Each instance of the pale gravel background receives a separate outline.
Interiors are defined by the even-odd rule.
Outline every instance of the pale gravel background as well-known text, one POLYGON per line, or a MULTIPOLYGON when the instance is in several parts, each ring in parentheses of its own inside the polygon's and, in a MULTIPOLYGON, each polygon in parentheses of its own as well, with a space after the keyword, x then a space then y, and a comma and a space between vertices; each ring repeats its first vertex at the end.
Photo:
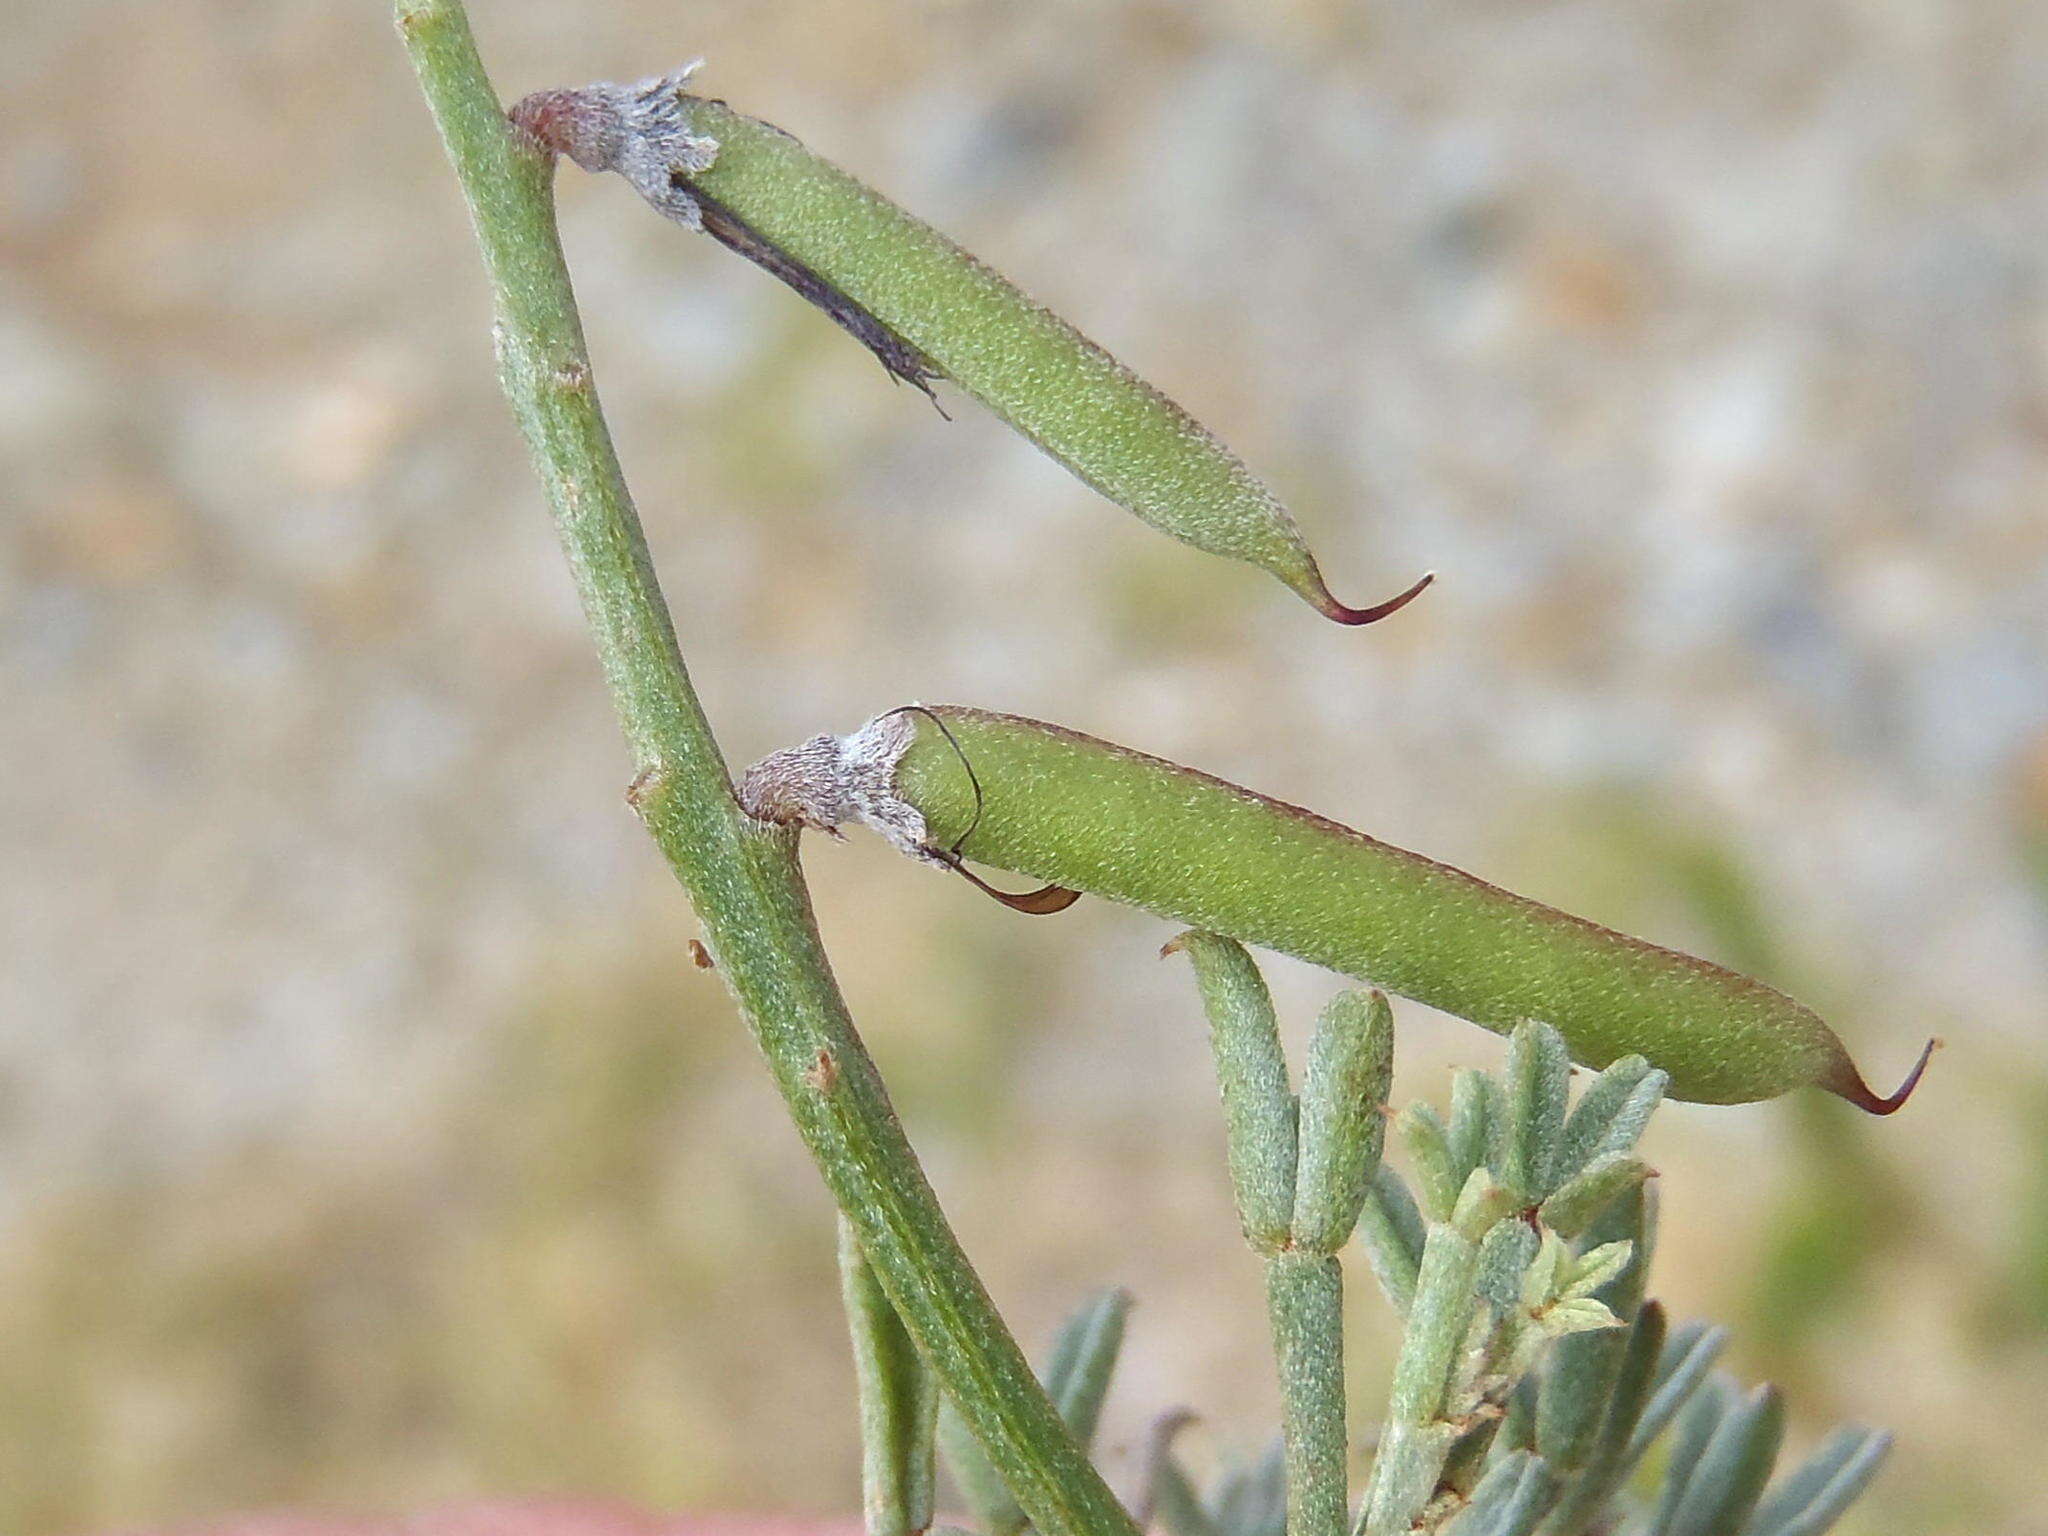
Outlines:
MULTIPOLYGON (((1882 1080, 1934 1029, 1952 1044, 1912 1114, 1865 1141, 1921 1194, 1857 1321, 1818 1356, 1834 1410, 1900 1426, 1899 1529, 1987 1528, 2001 1478, 1969 1426, 2043 1367, 2038 1338, 1987 1348, 1970 1320, 1999 1285, 2042 1094, 2043 883, 2028 861, 2048 825, 2047 15, 2021 0, 1562 4, 478 4, 475 23, 505 93, 709 58, 704 87, 797 132, 996 262, 1183 400, 1286 491, 1342 596, 1376 598, 1433 565, 1440 585, 1400 619, 1361 634, 1322 625, 1270 581, 1159 541, 950 395, 951 426, 763 277, 651 217, 621 185, 564 172, 563 217, 605 393, 706 700, 735 760, 914 697, 1043 714, 1252 783, 1543 896, 1683 944, 1710 942, 1664 856, 1701 842, 1746 871, 1776 932, 1778 975, 1822 1000, 1882 1080)), ((626 763, 489 362, 484 299, 454 193, 378 5, 99 3, 10 7, 0 62, 0 499, 0 1296, 67 1297, 49 1234, 110 1222, 107 1318, 141 1315, 171 1285, 135 1251, 324 1253, 327 1207, 486 1206, 507 1175, 462 1153, 532 1115, 553 1068, 505 1086, 536 993, 572 1017, 650 1013, 694 1055, 648 1143, 680 1247, 707 1267, 662 1367, 621 1394, 648 1337, 631 1305, 573 1350, 591 1403, 637 1402, 575 1467, 534 1472, 569 1363, 519 1378, 520 1435, 455 1400, 473 1355, 387 1361, 388 1401, 320 1362, 398 1352, 346 1316, 306 1324, 307 1378, 279 1391, 321 1457, 270 1449, 233 1370, 187 1359, 178 1319, 64 1339, 20 1325, 47 1364, 0 1380, 1 1421, 39 1425, 8 1476, 18 1518, 62 1530, 306 1496, 376 1507, 526 1486, 798 1509, 845 1503, 852 1465, 819 1199, 713 988, 676 970, 689 921, 620 801, 626 763)), ((1215 1121, 1184 977, 1147 960, 1160 926, 1098 907, 1028 926, 862 846, 811 850, 827 937, 966 1236, 1028 1332, 1089 1283, 1133 1282, 1147 1300, 1112 1437, 1180 1398, 1204 1406, 1217 1444, 1262 1433, 1272 1407, 1214 1156, 1215 1121)), ((1674 1112, 1657 1135, 1671 1214, 1664 1291, 1682 1306, 1732 1310, 1789 1153, 1786 1111, 1674 1112)), ((1409 1010, 1405 1091, 1439 1093, 1442 1062, 1493 1059, 1490 1039, 1409 1010)), ((612 1229, 559 1260, 562 1303, 634 1242, 612 1229)), ((1329 983, 1282 966, 1277 987, 1299 1020, 1329 983)), ((1361 1351, 1385 1350, 1363 1297, 1361 1351)))

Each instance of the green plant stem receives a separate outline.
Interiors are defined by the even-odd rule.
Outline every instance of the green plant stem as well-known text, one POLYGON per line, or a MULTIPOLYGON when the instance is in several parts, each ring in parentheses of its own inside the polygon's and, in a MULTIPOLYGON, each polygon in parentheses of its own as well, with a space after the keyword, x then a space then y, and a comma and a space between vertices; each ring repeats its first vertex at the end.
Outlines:
POLYGON ((936 1377, 928 1369, 861 1249, 850 1221, 839 1219, 839 1255, 842 1289, 856 1371, 863 1450, 863 1511, 867 1536, 920 1536, 932 1525, 935 1470, 935 1427, 940 1396, 936 1377))
POLYGON ((1269 1314, 1280 1381, 1287 1474, 1288 1536, 1345 1536, 1348 1498, 1341 1271, 1336 1257, 1288 1250, 1267 1258, 1269 1314))
POLYGON ((598 401, 553 217, 551 159, 513 134, 486 76, 459 0, 395 0, 396 19, 468 201, 495 301, 500 378, 541 478, 638 771, 630 797, 701 917, 709 946, 797 1126, 890 1301, 1031 1519, 1048 1536, 1135 1536, 1131 1521, 1067 1432, 951 1233, 843 1004, 814 924, 791 833, 755 825, 736 806, 724 761, 690 683, 598 401))

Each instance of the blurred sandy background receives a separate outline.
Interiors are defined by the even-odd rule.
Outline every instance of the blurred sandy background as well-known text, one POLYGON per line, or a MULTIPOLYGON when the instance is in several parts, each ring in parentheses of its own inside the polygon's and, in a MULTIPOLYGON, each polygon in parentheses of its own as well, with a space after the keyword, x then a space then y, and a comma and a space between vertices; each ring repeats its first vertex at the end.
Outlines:
MULTIPOLYGON (((1861 1531, 2047 1531, 2034 1429, 2048 1357, 2048 523, 2048 14, 2030 0, 1595 0, 1507 3, 474 0, 474 21, 502 91, 648 73, 703 52, 705 89, 788 126, 992 259, 1182 399, 1286 491, 1352 601, 1442 571, 1425 601, 1371 632, 1325 626, 1266 577, 1194 555, 1109 509, 955 395, 950 426, 771 280, 648 213, 621 183, 564 172, 562 215, 607 399, 705 699, 735 761, 915 697, 1053 717, 1260 786, 1579 911, 1758 970, 1820 1004, 1886 1085, 1930 1031, 1951 1042, 1909 1113, 1875 1124, 1825 1102, 1667 1112, 1649 1141, 1667 1196, 1661 1294, 1738 1327, 1737 1369, 1788 1383, 1804 1438, 1840 1416, 1896 1425, 1902 1447, 1861 1531)), ((620 799, 628 767, 489 359, 485 297, 455 192, 380 3, 12 3, 0 65, 0 1529, 63 1534, 300 1502, 365 1512, 482 1494, 614 1494, 670 1507, 850 1511, 857 1466, 826 1203, 717 986, 683 957, 692 919, 620 799)), ((1197 1462, 1264 1438, 1275 1421, 1257 1270, 1233 1230, 1205 1049, 1186 976, 1151 959, 1164 926, 1090 902, 1057 921, 1022 920, 865 842, 808 850, 825 933, 914 1136, 997 1296, 1034 1341, 1086 1287, 1127 1283, 1142 1299, 1105 1435, 1112 1471, 1151 1412, 1195 1405, 1197 1462)), ((1408 1008, 1399 1092, 1442 1097, 1447 1064, 1496 1061, 1493 1037, 1408 1008)), ((1391 1329, 1361 1267, 1354 1327, 1361 1414, 1378 1396, 1391 1329)), ((1275 985, 1298 1028, 1333 982, 1276 965, 1275 985)))

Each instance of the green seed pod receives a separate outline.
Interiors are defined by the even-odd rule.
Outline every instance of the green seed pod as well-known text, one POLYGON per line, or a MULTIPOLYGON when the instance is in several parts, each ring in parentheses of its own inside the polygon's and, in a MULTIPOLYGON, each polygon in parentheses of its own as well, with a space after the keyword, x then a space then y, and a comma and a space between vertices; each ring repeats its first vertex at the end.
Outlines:
POLYGON ((1140 907, 1189 925, 1302 958, 1507 1034, 1529 1018, 1555 1025, 1578 1062, 1596 1068, 1638 1052, 1668 1074, 1674 1098, 1728 1104, 1772 1097, 1815 1084, 1872 1113, 1890 1113, 1906 1100, 1928 1057, 1888 1099, 1868 1088, 1839 1038, 1807 1008, 1753 979, 1577 918, 1310 813, 1178 765, 1044 723, 956 706, 915 707, 884 714, 847 738, 823 736, 765 759, 747 772, 739 794, 748 812, 771 821, 834 828, 852 820, 872 827, 913 857, 954 868, 962 857, 1140 907))
POLYGON ((1244 464, 1185 411, 1059 317, 1035 304, 1010 281, 778 128, 686 92, 688 69, 634 85, 602 84, 536 93, 515 106, 511 117, 539 141, 591 171, 617 170, 657 209, 744 254, 804 294, 875 352, 892 374, 923 387, 930 377, 949 377, 1085 483, 1163 532, 1205 551, 1261 566, 1334 621, 1360 625, 1388 615, 1423 590, 1428 576, 1394 599, 1360 610, 1333 598, 1294 519, 1244 464))

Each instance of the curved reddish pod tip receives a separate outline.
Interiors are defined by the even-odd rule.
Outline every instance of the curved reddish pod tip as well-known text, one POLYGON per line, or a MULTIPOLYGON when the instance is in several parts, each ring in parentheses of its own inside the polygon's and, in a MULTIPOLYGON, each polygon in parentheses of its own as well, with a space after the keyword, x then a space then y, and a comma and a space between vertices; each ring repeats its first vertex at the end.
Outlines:
POLYGON ((1357 626, 1373 623, 1390 616, 1411 602, 1433 583, 1436 573, 1432 571, 1427 573, 1404 592, 1378 604, 1365 608, 1353 608, 1343 605, 1325 591, 1315 604, 1319 611, 1338 623, 1357 626))
POLYGON ((1819 1085, 1872 1115, 1887 1116, 1901 1108, 1915 1091, 1934 1053, 1943 1043, 1938 1037, 1928 1041, 1915 1065, 1900 1086, 1889 1097, 1880 1097, 1871 1090, 1852 1063, 1844 1056, 1837 1071, 1819 1085))

